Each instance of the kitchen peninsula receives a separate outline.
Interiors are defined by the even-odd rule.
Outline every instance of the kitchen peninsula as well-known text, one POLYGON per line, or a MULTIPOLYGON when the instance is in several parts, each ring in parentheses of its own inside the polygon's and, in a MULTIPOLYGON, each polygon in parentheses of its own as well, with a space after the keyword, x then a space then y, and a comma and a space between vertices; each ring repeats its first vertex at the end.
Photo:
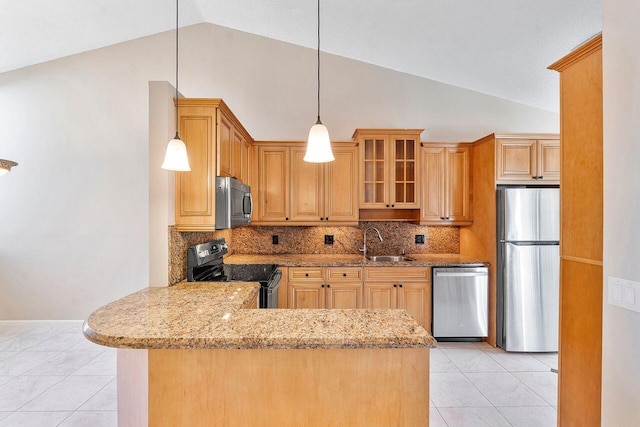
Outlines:
POLYGON ((429 399, 429 348, 436 345, 435 340, 404 310, 355 309, 351 310, 255 310, 258 283, 183 283, 169 287, 144 289, 98 309, 85 321, 84 332, 87 338, 99 344, 118 348, 118 406, 119 426, 234 425, 252 426, 347 425, 387 425, 420 426, 428 425, 429 399))

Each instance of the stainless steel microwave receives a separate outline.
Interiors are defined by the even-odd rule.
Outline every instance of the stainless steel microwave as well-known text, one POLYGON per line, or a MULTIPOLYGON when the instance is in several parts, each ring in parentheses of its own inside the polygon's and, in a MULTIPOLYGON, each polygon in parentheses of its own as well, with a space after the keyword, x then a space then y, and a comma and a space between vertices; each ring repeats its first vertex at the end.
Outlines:
POLYGON ((249 225, 251 222, 253 207, 253 201, 250 187, 233 178, 227 177, 216 177, 216 198, 215 202, 216 222, 216 229, 226 229, 249 225))

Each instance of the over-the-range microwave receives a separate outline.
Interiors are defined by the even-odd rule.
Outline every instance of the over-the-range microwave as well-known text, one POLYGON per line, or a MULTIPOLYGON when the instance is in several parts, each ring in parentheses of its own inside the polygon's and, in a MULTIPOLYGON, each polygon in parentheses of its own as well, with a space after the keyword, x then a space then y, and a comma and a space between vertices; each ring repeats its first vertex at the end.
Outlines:
POLYGON ((253 201, 250 187, 233 178, 227 177, 216 177, 216 193, 215 208, 216 216, 215 225, 216 229, 226 229, 249 225, 251 222, 253 207, 253 201))

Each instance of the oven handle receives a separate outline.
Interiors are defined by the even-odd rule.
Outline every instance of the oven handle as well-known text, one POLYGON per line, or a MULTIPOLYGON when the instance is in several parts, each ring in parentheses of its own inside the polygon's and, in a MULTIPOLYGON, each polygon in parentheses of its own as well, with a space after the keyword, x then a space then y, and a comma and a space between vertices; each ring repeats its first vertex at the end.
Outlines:
POLYGON ((268 283, 269 283, 268 290, 269 294, 271 294, 275 291, 273 290, 278 287, 281 281, 282 275, 282 271, 278 269, 279 270, 276 270, 271 278, 268 283))

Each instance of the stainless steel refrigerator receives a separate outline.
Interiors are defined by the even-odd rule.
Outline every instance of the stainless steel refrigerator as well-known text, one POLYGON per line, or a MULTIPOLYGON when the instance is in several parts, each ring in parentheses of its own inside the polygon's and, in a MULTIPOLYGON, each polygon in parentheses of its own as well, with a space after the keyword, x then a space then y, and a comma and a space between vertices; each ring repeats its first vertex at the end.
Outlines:
POLYGON ((498 215, 497 315, 497 344, 507 351, 522 352, 558 352, 559 284, 559 188, 499 187, 497 191, 498 215))

